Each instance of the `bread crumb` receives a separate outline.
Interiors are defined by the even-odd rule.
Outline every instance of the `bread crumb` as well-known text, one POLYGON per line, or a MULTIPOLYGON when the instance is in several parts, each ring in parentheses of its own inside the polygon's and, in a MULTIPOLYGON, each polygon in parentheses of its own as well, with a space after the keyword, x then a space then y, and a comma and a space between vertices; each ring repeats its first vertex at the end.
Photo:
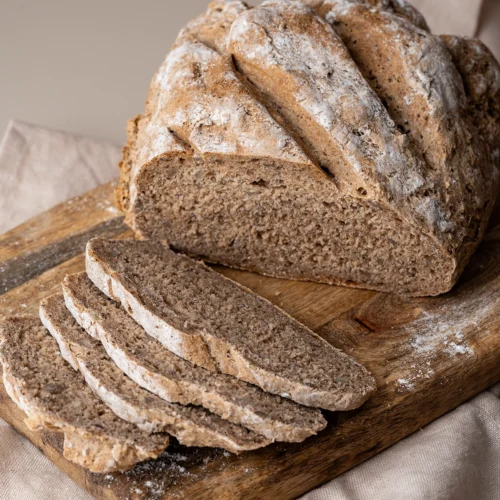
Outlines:
POLYGON ((445 345, 449 346, 445 349, 445 352, 447 352, 453 355, 454 354, 474 354, 474 352, 472 349, 465 345, 461 345, 454 342, 451 342, 445 341, 445 345))

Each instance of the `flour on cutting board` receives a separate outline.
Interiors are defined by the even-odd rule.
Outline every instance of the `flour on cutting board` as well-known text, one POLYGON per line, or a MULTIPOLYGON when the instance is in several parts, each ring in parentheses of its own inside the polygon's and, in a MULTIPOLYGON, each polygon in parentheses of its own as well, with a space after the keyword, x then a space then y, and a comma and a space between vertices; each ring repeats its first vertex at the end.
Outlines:
MULTIPOLYGON (((184 498, 183 494, 171 489, 180 480, 184 481, 188 478, 195 482, 205 477, 212 463, 216 461, 223 463, 234 461, 238 462, 241 458, 224 450, 193 447, 189 449, 189 455, 175 451, 166 451, 156 460, 150 460, 137 464, 134 468, 122 473, 112 473, 104 475, 104 483, 107 488, 111 488, 116 480, 122 475, 126 477, 129 485, 127 493, 123 497, 128 500, 134 500, 138 498, 145 498, 153 500, 164 498, 168 491, 169 498, 184 498)), ((258 468, 246 467, 243 472, 247 473, 254 472, 258 468)))
POLYGON ((492 310, 498 307, 499 300, 492 300, 490 296, 488 300, 478 300, 466 306, 444 304, 431 312, 423 310, 418 318, 404 327, 405 335, 409 336, 410 355, 406 373, 395 381, 400 392, 409 392, 415 389, 418 382, 431 378, 434 374, 433 363, 438 356, 445 356, 449 358, 475 356, 474 347, 469 344, 464 333, 481 327, 485 318, 491 317, 492 310))
POLYGON ((116 207, 110 200, 107 199, 99 201, 94 206, 100 210, 104 210, 109 212, 118 214, 120 213, 119 211, 116 207))

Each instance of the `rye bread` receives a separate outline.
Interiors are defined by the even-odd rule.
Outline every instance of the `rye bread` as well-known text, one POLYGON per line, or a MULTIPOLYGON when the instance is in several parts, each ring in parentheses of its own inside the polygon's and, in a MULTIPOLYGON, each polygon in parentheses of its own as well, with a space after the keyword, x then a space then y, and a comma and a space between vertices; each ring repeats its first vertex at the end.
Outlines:
POLYGON ((63 289, 66 305, 77 321, 93 337, 100 340, 106 351, 120 369, 139 385, 167 401, 202 406, 223 418, 247 428, 274 441, 300 442, 323 429, 327 425, 319 410, 304 407, 285 399, 267 393, 254 386, 227 375, 212 372, 196 366, 172 353, 144 331, 119 305, 101 293, 83 273, 78 275, 67 276, 63 283, 63 289))
POLYGON ((151 434, 117 417, 87 386, 82 376, 74 370, 60 355, 56 341, 50 336, 37 317, 12 317, 0 322, 0 361, 3 366, 3 380, 8 396, 27 414, 26 425, 33 430, 43 428, 64 433, 64 457, 92 471, 101 473, 126 469, 143 460, 156 457, 168 446, 169 438, 167 434, 151 434))
POLYGON ((117 195, 127 221, 139 238, 165 240, 176 250, 200 259, 274 276, 361 287, 409 295, 436 295, 447 291, 454 285, 483 235, 499 188, 499 144, 489 140, 500 129, 498 120, 482 120, 478 130, 474 118, 500 103, 500 95, 478 102, 481 112, 467 99, 457 62, 441 39, 429 32, 423 17, 403 0, 346 0, 270 1, 251 9, 244 2, 219 0, 210 4, 208 11, 183 30, 151 83, 145 112, 130 122, 117 195), (486 146, 474 138, 480 130, 486 146))
POLYGON ((73 367, 81 372, 90 388, 121 418, 136 425, 147 432, 166 432, 175 437, 182 444, 188 446, 203 446, 223 448, 234 453, 238 453, 263 447, 270 443, 268 439, 245 428, 228 422, 200 407, 186 406, 170 403, 142 388, 126 376, 109 357, 100 342, 92 338, 77 323, 65 306, 63 294, 57 294, 42 301, 40 308, 40 315, 42 322, 58 343, 63 356, 73 367))
POLYGON ((260 387, 265 391, 277 394, 308 406, 344 411, 359 407, 376 390, 375 381, 365 368, 266 300, 188 257, 175 253, 160 243, 131 240, 106 240, 97 238, 88 242, 86 254, 87 275, 101 291, 118 302, 148 333, 177 355, 208 369, 223 372, 260 387))

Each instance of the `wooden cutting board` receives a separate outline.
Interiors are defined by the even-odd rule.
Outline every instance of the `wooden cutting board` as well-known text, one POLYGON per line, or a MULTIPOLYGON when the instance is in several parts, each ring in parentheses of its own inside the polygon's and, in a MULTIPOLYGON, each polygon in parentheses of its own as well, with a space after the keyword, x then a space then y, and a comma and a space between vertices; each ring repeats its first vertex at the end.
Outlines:
MULTIPOLYGON (((378 393, 359 410, 342 414, 326 413, 329 425, 325 431, 301 444, 276 444, 264 449, 237 456, 219 450, 183 447, 174 443, 160 459, 140 464, 129 472, 102 475, 90 473, 62 458, 62 436, 51 432, 32 432, 23 424, 24 414, 11 402, 0 383, 0 416, 28 438, 62 470, 94 496, 101 498, 194 498, 198 499, 261 498, 286 499, 296 497, 344 472, 421 428, 500 380, 500 225, 492 224, 485 241, 473 259, 460 283, 451 293, 439 298, 409 299, 386 294, 311 283, 286 281, 223 268, 217 270, 264 296, 313 329, 333 345, 347 352, 370 369, 377 379, 378 393)), ((112 205, 112 184, 107 184, 81 197, 58 206, 0 237, 0 314, 36 314, 40 299, 58 291, 63 275, 84 270, 83 250, 87 240, 98 235, 121 237, 130 235, 121 216, 112 205)))

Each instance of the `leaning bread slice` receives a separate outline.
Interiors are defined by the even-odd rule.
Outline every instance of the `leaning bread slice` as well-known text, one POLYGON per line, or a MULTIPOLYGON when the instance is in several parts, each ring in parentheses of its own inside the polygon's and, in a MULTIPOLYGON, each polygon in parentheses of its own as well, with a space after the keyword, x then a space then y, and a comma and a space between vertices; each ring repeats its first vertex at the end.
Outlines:
POLYGON ((45 326, 57 341, 64 357, 83 374, 88 385, 118 416, 148 432, 167 432, 177 438, 180 443, 189 446, 200 446, 219 447, 235 453, 260 448, 270 443, 268 439, 251 431, 222 419, 202 408, 169 403, 142 388, 126 376, 109 357, 100 342, 89 336, 77 323, 66 307, 61 293, 44 300, 40 307, 40 316, 45 326))
POLYGON ((139 385, 167 401, 202 406, 223 418, 252 430, 272 440, 294 442, 299 442, 323 429, 327 425, 319 410, 301 406, 288 400, 267 393, 254 386, 227 375, 212 372, 196 366, 172 353, 150 336, 117 304, 101 293, 84 274, 66 276, 62 285, 67 306, 79 324, 92 336, 100 340, 108 354, 119 367, 124 372, 139 385))
POLYGON ((293 400, 304 405, 332 410, 350 410, 358 407, 376 390, 375 381, 367 370, 346 354, 336 349, 310 330, 264 299, 188 257, 175 253, 160 243, 129 240, 112 241, 97 238, 87 243, 86 264, 88 276, 106 295, 121 303, 125 309, 144 329, 174 353, 208 369, 221 371, 258 386, 264 390, 293 400))
POLYGON ((29 317, 11 317, 0 323, 0 361, 3 366, 3 379, 6 391, 12 399, 27 415, 26 424, 32 430, 43 428, 64 432, 64 457, 92 471, 101 473, 127 469, 143 460, 156 457, 168 446, 169 438, 167 434, 150 434, 116 416, 87 386, 83 378, 60 356, 57 344, 40 323, 40 319, 29 317))

